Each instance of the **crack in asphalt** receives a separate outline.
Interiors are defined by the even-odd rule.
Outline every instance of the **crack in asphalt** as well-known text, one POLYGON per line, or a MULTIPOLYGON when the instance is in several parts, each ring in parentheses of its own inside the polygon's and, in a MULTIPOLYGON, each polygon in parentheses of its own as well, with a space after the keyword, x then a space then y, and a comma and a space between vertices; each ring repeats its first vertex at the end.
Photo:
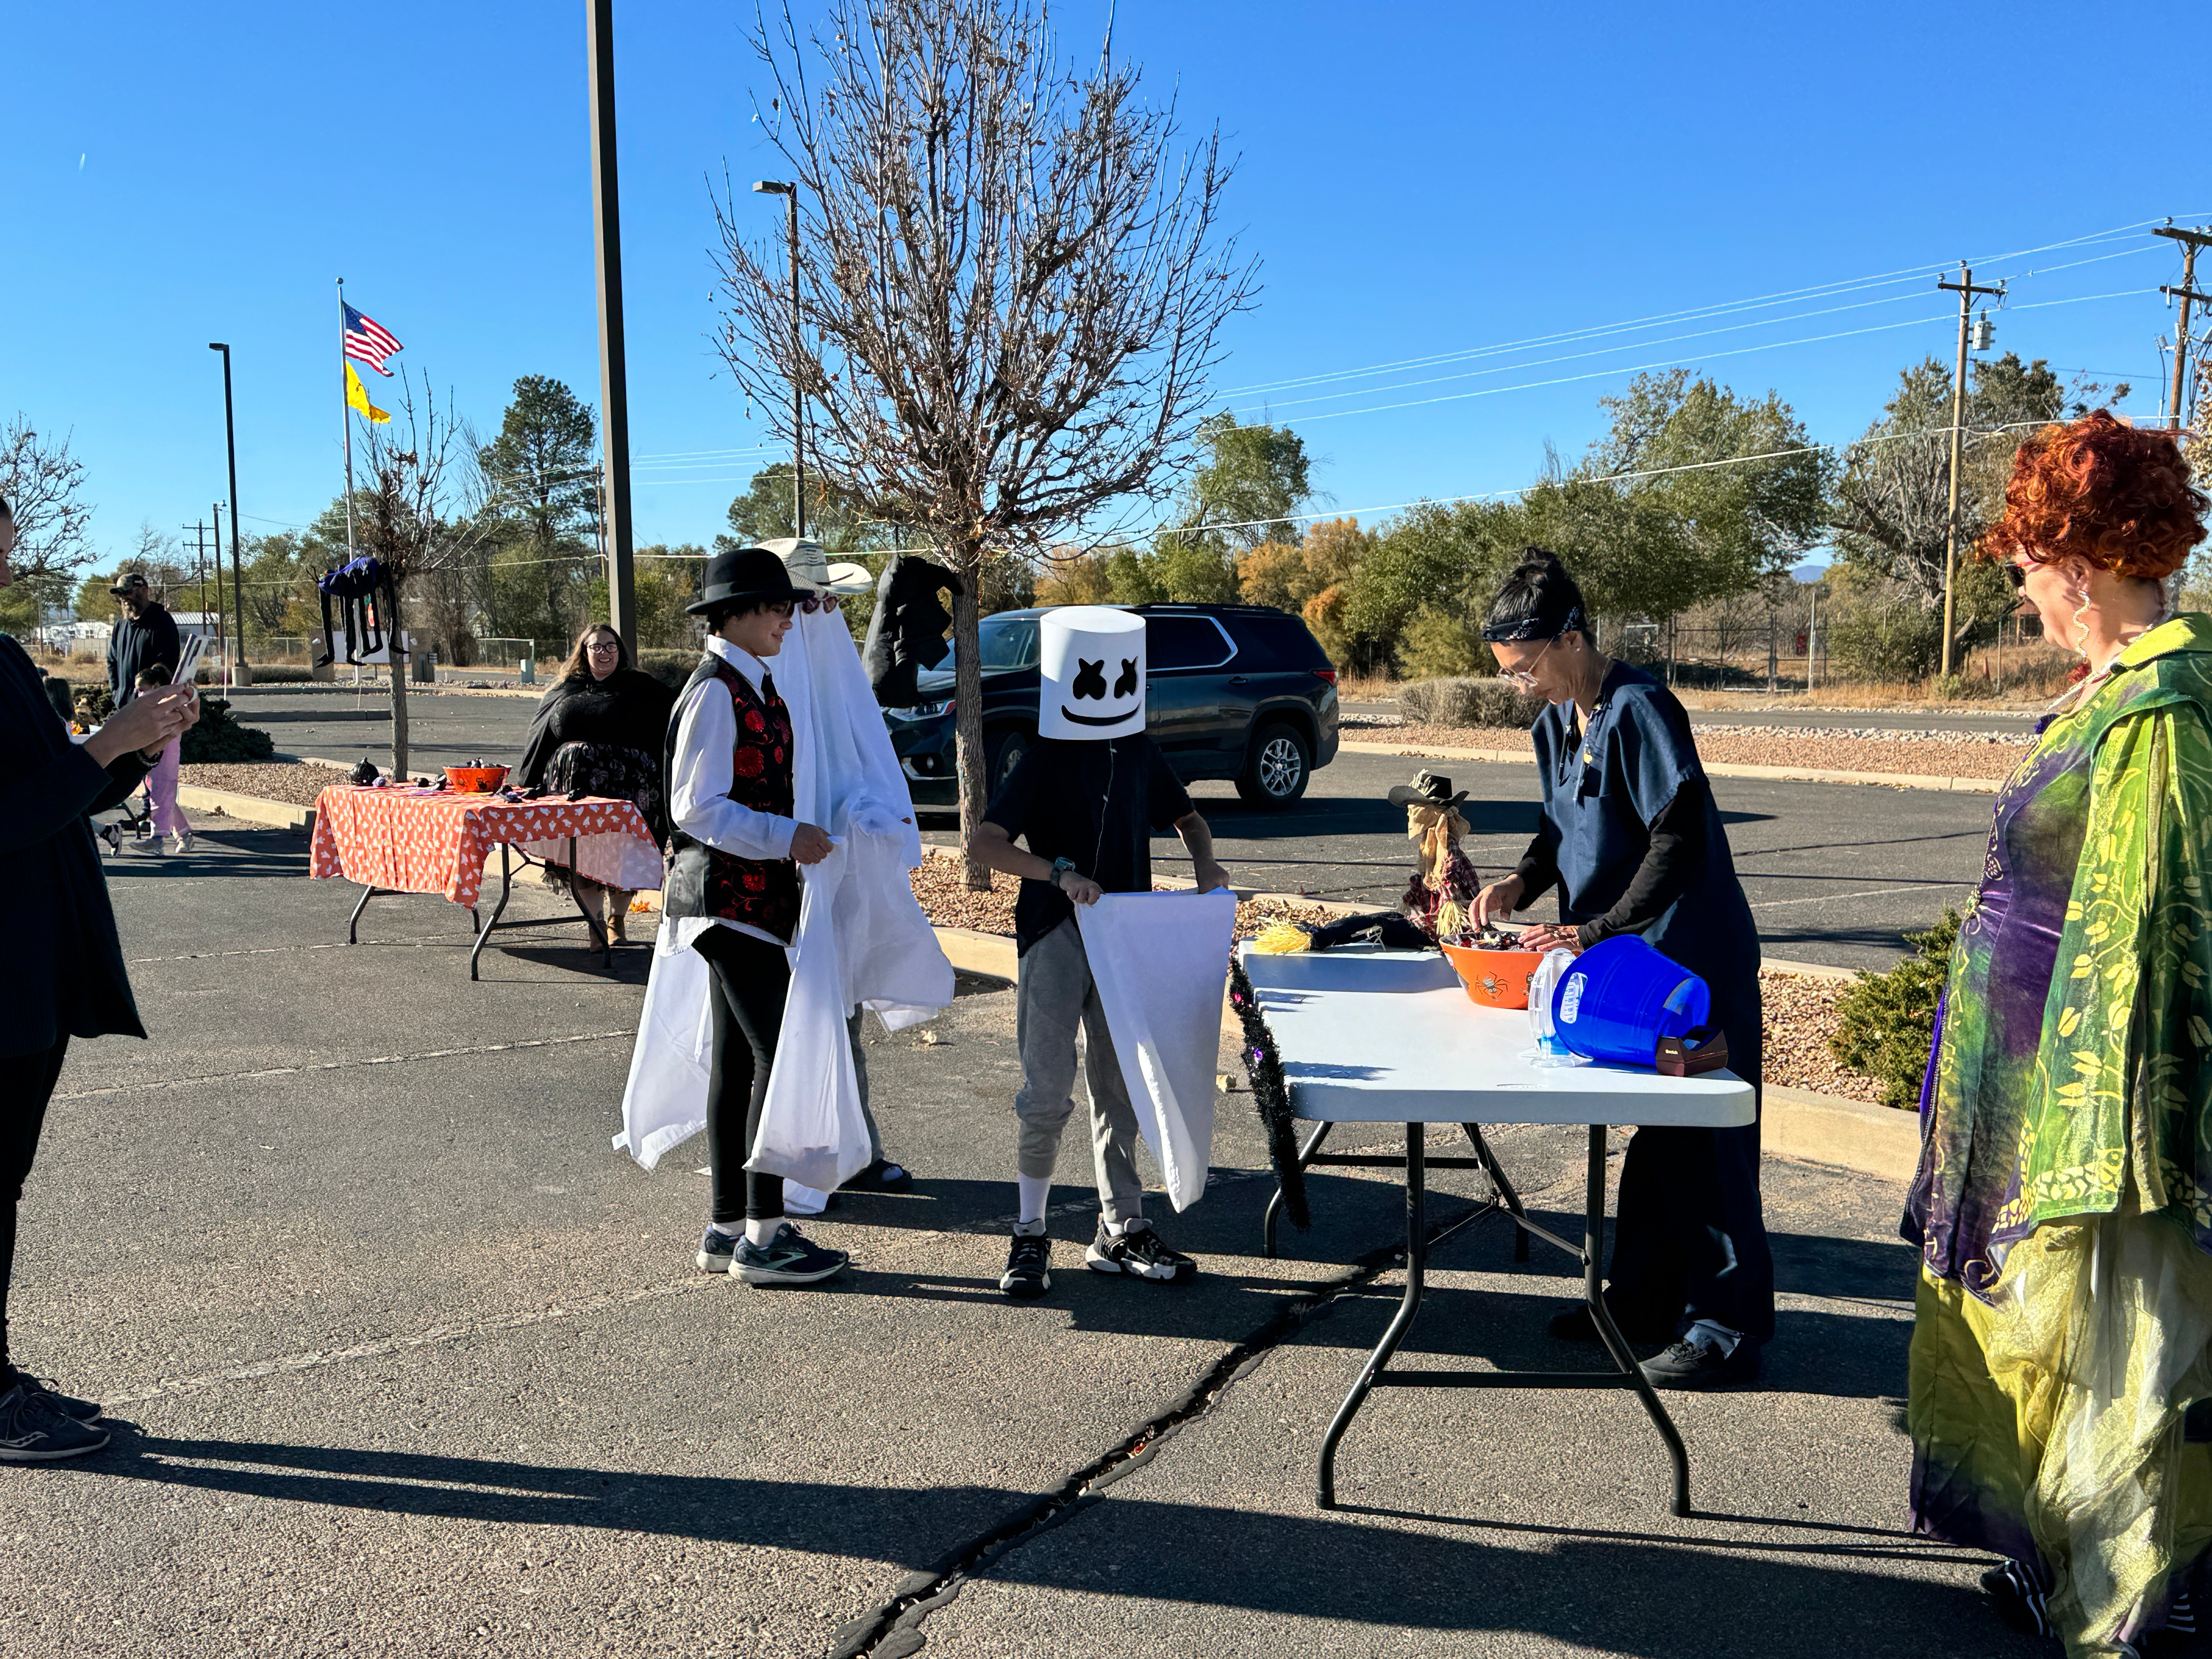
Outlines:
POLYGON ((483 1044, 343 1060, 265 1068, 182 1079, 162 1079, 108 1085, 53 1095, 56 1101, 76 1100, 153 1090, 179 1088, 288 1076, 329 1073, 356 1068, 608 1041, 635 1036, 635 1028, 606 1032, 483 1044))

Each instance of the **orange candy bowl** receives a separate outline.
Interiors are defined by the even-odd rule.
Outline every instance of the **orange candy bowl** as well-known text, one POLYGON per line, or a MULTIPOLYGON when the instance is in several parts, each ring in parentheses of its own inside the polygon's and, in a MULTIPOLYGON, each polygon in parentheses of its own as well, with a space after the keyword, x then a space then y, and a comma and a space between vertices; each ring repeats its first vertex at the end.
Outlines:
POLYGON ((443 769, 449 788, 460 793, 488 793, 496 790, 507 775, 509 768, 503 766, 467 767, 448 767, 443 769))
POLYGON ((1541 951, 1479 948, 1443 944, 1441 949, 1459 975, 1470 999, 1480 1006, 1525 1010, 1528 1005, 1529 981, 1545 955, 1541 951))

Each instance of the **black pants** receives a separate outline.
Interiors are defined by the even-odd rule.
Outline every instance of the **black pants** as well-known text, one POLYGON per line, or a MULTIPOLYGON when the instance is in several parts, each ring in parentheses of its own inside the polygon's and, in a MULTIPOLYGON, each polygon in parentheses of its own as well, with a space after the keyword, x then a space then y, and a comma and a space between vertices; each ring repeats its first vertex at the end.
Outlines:
MULTIPOLYGON (((1723 1129, 1671 1127, 1641 1127, 1631 1139, 1620 1178, 1607 1304, 1616 1317, 1655 1325, 1707 1318, 1764 1344, 1774 1332, 1773 1268, 1759 1191, 1760 1133, 1757 1118, 1748 1126, 1723 1129)), ((1756 1012, 1725 1025, 1732 1072, 1760 1087, 1762 1024, 1756 1012)))
POLYGON ((47 1107, 65 1055, 69 1038, 65 1036, 47 1051, 0 1059, 0 1388, 10 1379, 7 1332, 7 1302, 16 1243, 18 1203, 32 1166, 47 1107))
POLYGON ((784 948, 719 924, 701 933, 693 945, 710 963, 713 988, 711 1069, 707 1125, 709 1152, 712 1221, 723 1224, 775 1218, 783 1216, 782 1176, 744 1170, 763 1112, 791 977, 784 948))

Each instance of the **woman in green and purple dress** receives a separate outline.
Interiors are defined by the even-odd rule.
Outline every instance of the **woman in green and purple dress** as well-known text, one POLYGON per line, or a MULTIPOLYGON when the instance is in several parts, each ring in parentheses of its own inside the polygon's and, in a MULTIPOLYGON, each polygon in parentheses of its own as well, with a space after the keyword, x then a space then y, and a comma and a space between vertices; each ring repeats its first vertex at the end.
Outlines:
POLYGON ((2017 453, 2003 516, 1983 543, 2043 621, 2045 636, 2081 653, 2083 678, 2051 716, 1998 797, 1982 882, 1960 930, 1923 1098, 1923 1152, 1904 1231, 1922 1251, 1909 1408, 1916 1529, 2003 1557, 1982 1579, 2008 1623, 2062 1638, 2070 1655, 2135 1654, 2149 1634, 2192 1628, 2189 1586, 2212 1536, 2212 617, 2168 614, 2167 584, 2203 537, 2205 502, 2172 434, 2134 428, 2103 410, 2037 433, 2017 453))

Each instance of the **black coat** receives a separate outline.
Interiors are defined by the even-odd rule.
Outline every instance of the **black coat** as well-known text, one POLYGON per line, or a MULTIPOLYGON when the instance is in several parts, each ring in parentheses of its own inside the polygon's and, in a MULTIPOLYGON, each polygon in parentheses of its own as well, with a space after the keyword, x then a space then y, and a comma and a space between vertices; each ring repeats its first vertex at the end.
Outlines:
MULTIPOLYGON (((678 696, 675 691, 652 676, 634 669, 617 669, 602 681, 586 676, 559 680, 541 697, 517 772, 516 781, 529 790, 543 788, 553 757, 563 744, 573 742, 611 745, 639 751, 653 766, 659 766, 678 696)), ((654 825, 655 834, 665 840, 665 825, 654 825)))
POLYGON ((136 694, 137 675, 147 668, 160 663, 173 672, 182 659, 179 631, 170 612, 159 603, 152 603, 136 620, 119 612, 109 639, 108 667, 110 689, 118 708, 128 702, 136 694))
POLYGON ((45 1052, 64 1036, 145 1036, 130 988, 104 876, 87 816, 119 804, 144 777, 148 765, 133 754, 103 769, 71 738, 46 696, 37 671, 15 641, 0 634, 0 854, 10 873, 14 945, 0 957, 0 1056, 16 1057, 45 1052))
POLYGON ((943 567, 910 554, 894 556, 878 580, 878 596, 862 653, 865 670, 880 704, 895 708, 910 705, 916 700, 918 672, 936 667, 946 656, 948 647, 943 634, 951 619, 937 597, 940 590, 961 593, 962 580, 943 567))

